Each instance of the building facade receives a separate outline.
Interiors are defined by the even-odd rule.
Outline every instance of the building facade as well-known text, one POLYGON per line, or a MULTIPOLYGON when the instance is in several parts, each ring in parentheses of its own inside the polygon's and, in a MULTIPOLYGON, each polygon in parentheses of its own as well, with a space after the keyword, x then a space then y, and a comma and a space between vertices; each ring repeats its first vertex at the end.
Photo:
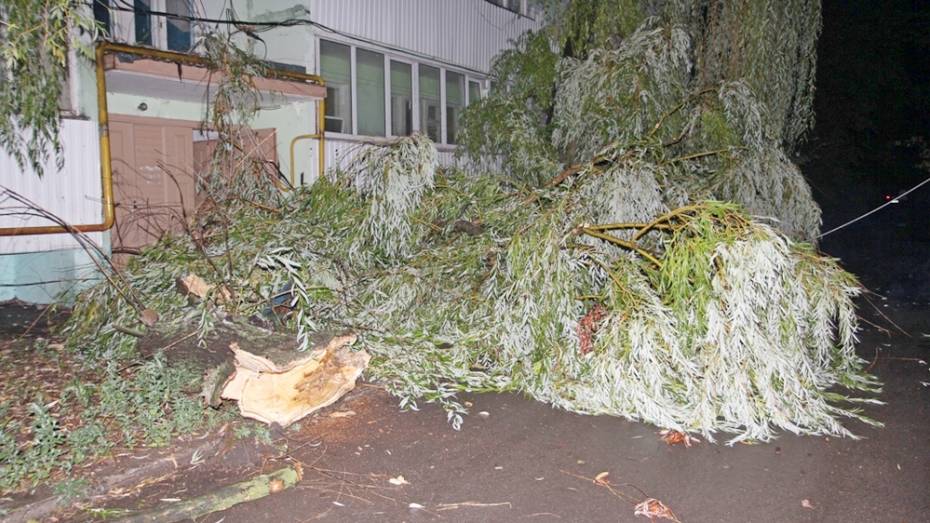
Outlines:
MULTIPOLYGON (((132 50, 113 48, 98 54, 98 64, 72 56, 70 77, 62 103, 63 168, 58 170, 52 157, 41 176, 23 171, 4 153, 0 153, 0 185, 14 190, 69 224, 86 225, 86 238, 106 253, 130 253, 154 241, 170 219, 196 199, 193 179, 215 144, 204 122, 211 79, 196 62, 176 57, 198 55, 200 38, 206 33, 237 28, 235 42, 277 70, 292 73, 294 77, 261 79, 261 107, 252 122, 255 150, 294 185, 314 183, 323 170, 345 163, 362 146, 417 132, 426 133, 437 145, 443 162, 454 162, 455 137, 463 109, 490 90, 489 71, 493 57, 526 31, 540 27, 539 11, 527 0, 267 0, 93 0, 91 10, 107 33, 106 40, 131 46, 132 50), (111 225, 105 209, 110 191, 115 210, 111 225)), ((70 233, 32 234, 50 224, 47 219, 11 215, 17 204, 6 200, 0 226, 0 299, 46 303, 97 278, 97 263, 70 233)))

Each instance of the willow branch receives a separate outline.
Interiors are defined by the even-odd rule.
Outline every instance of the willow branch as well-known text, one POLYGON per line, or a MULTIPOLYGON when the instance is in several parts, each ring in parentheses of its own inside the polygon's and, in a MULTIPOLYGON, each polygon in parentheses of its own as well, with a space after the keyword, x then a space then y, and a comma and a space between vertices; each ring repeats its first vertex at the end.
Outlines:
POLYGON ((591 225, 584 225, 584 228, 599 231, 623 229, 642 229, 648 227, 655 229, 666 230, 670 230, 674 228, 671 225, 667 224, 635 223, 637 222, 622 222, 620 223, 615 223, 591 225))
POLYGON ((698 152, 674 158, 669 160, 664 163, 672 163, 684 161, 692 160, 700 158, 719 154, 730 151, 732 148, 728 147, 714 150, 698 152))
POLYGON ((621 247, 635 252, 650 262, 658 268, 661 268, 661 263, 653 254, 631 241, 624 240, 611 235, 605 234, 589 228, 583 227, 579 230, 589 236, 603 240, 621 247))
POLYGON ((667 213, 657 218, 642 228, 633 236, 632 241, 638 241, 643 236, 651 230, 664 227, 672 228, 664 223, 677 217, 700 209, 701 204, 695 204, 681 207, 667 213))
POLYGON ((693 100, 716 90, 708 88, 689 96, 675 107, 671 110, 663 114, 648 134, 647 137, 652 137, 662 126, 667 119, 678 112, 686 105, 693 100))

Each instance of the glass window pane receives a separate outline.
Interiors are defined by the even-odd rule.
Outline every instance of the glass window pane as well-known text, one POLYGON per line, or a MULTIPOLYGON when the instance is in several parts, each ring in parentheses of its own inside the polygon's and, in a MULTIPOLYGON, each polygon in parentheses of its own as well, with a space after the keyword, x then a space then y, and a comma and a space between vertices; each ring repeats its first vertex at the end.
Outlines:
POLYGON ((135 12, 134 16, 135 36, 135 43, 152 46, 151 13, 150 0, 134 0, 133 6, 135 12))
POLYGON ((469 81, 469 104, 475 103, 479 100, 481 96, 480 91, 480 83, 476 81, 469 81))
POLYGON ((358 134, 373 136, 385 136, 385 76, 384 55, 382 54, 362 49, 356 49, 357 82, 358 134))
POLYGON ((440 142, 441 122, 440 69, 420 64, 419 69, 420 126, 420 130, 435 142, 440 142))
MULTIPOLYGON (((167 30, 167 41, 168 49, 179 51, 188 51, 192 48, 191 27, 191 23, 189 19, 185 19, 166 16, 167 30)), ((166 0, 166 12, 187 17, 193 16, 188 0, 166 0)))
POLYGON ((109 0, 94 0, 93 5, 93 13, 95 21, 98 22, 100 28, 105 31, 107 36, 112 35, 111 18, 109 7, 109 0))
POLYGON ((326 83, 327 93, 325 103, 325 130, 329 132, 351 133, 351 100, 350 81, 351 77, 350 50, 349 46, 335 43, 320 39, 320 72, 326 83))
POLYGON ((455 139, 457 132, 461 112, 465 106, 465 78, 463 74, 447 71, 446 72, 446 143, 452 144, 456 143, 455 139))
POLYGON ((405 136, 411 134, 412 130, 412 69, 410 64, 392 61, 391 66, 391 134, 397 136, 405 136))

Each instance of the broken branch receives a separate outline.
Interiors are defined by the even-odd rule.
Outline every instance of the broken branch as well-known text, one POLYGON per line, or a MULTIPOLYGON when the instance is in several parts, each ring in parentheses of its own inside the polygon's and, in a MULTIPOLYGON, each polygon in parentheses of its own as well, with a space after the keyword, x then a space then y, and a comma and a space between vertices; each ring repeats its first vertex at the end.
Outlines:
POLYGON ((202 496, 175 503, 148 511, 137 513, 120 521, 124 523, 140 523, 152 521, 171 522, 198 518, 216 512, 228 509, 239 504, 256 500, 286 489, 292 487, 300 481, 302 475, 299 467, 285 467, 274 472, 261 475, 246 481, 227 486, 202 496))

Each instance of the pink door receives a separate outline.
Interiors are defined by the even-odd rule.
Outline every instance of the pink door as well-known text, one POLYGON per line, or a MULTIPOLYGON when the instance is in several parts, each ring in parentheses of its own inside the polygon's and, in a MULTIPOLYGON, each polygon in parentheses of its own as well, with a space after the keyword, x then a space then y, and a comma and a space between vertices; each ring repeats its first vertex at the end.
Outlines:
POLYGON ((112 237, 114 253, 132 253, 155 243, 165 232, 181 230, 186 214, 193 209, 195 197, 192 128, 190 124, 146 118, 114 117, 110 123, 111 154, 113 170, 116 207, 116 224, 112 237))

